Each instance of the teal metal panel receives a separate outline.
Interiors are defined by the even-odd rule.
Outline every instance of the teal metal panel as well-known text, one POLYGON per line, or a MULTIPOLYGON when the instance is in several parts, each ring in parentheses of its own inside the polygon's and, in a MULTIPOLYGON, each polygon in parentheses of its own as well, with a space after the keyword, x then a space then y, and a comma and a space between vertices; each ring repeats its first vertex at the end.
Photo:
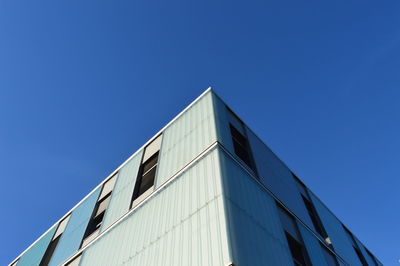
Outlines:
POLYGON ((145 266, 158 265, 185 266, 208 265, 227 265, 231 260, 229 255, 226 225, 220 178, 220 174, 217 151, 213 150, 191 166, 135 209, 131 213, 84 250, 80 266, 91 265, 101 266, 118 265, 145 266))
POLYGON ((326 266, 327 264, 319 241, 315 235, 314 235, 300 223, 297 220, 298 227, 304 243, 307 252, 311 261, 312 265, 319 266, 326 266))
POLYGON ((55 251, 53 255, 49 264, 50 266, 54 266, 58 265, 63 262, 68 258, 76 251, 78 250, 84 234, 88 223, 91 216, 98 197, 101 189, 101 186, 91 194, 81 203, 74 209, 72 213, 68 223, 62 235, 55 251))
POLYGON ((260 180, 282 203, 306 224, 310 227, 314 229, 313 225, 303 201, 301 197, 301 194, 295 181, 289 169, 251 130, 246 127, 249 144, 250 144, 254 159, 256 165, 260 180))
POLYGON ((20 266, 34 266, 39 265, 40 262, 56 230, 56 226, 55 226, 42 237, 30 248, 22 255, 20 260, 19 260, 17 265, 20 266))
POLYGON ((111 199, 108 208, 107 208, 103 222, 102 221, 101 231, 103 231, 118 219, 128 212, 130 205, 133 192, 141 161, 143 150, 141 150, 124 165, 119 171, 114 188, 111 195, 111 199))
POLYGON ((361 265, 361 263, 356 253, 353 248, 352 244, 349 239, 340 221, 332 214, 330 210, 326 208, 324 204, 311 192, 309 194, 318 214, 327 233, 332 243, 334 249, 336 253, 344 259, 347 264, 354 266, 361 265))
POLYGON ((158 187, 174 175, 202 152, 214 142, 216 141, 216 132, 212 101, 212 93, 208 92, 203 96, 193 105, 187 110, 170 125, 164 130, 160 154, 159 165, 157 170, 156 187, 158 187))
POLYGON ((274 200, 265 189, 236 162, 223 151, 221 151, 221 163, 223 187, 225 198, 227 215, 229 223, 228 227, 234 265, 246 266, 257 265, 293 265, 291 254, 281 225, 276 204, 274 200))

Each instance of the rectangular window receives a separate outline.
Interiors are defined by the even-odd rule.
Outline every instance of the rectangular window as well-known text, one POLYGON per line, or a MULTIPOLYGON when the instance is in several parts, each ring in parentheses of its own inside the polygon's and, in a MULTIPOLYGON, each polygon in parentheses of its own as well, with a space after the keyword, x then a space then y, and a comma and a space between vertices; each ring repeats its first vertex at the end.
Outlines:
POLYGON ((237 156, 247 165, 251 168, 253 168, 252 166, 248 143, 247 138, 243 135, 231 124, 230 125, 230 129, 232 137, 233 144, 234 150, 237 156))
POLYGON ((85 246, 99 234, 101 225, 104 218, 105 213, 110 201, 112 192, 116 179, 117 173, 108 180, 103 184, 102 190, 95 206, 94 211, 90 220, 87 226, 82 242, 81 247, 85 246))
POLYGON ((53 254, 61 237, 62 233, 63 233, 70 218, 70 215, 69 215, 65 218, 59 223, 55 233, 45 252, 39 265, 42 266, 46 266, 48 265, 53 254))
POLYGON ((365 247, 366 252, 370 258, 370 259, 374 264, 374 266, 378 266, 378 263, 377 263, 375 258, 373 254, 367 249, 365 247))
POLYGON ((336 256, 328 249, 325 246, 321 245, 324 255, 326 261, 328 266, 339 266, 338 262, 337 261, 336 256))
POLYGON ((302 266, 311 265, 308 255, 306 251, 294 217, 290 214, 278 204, 278 211, 281 222, 287 241, 290 251, 292 255, 293 261, 295 265, 302 266))
POLYGON ((358 246, 358 245, 352 233, 343 225, 343 229, 344 229, 346 233, 348 238, 352 245, 360 261, 363 266, 368 266, 368 265, 358 246))
POLYGON ((315 208, 312 203, 308 199, 303 196, 302 196, 304 203, 311 219, 314 226, 316 230, 319 234, 325 241, 329 246, 330 244, 331 243, 326 240, 328 240, 328 236, 319 217, 319 216, 316 211, 315 208))
POLYGON ((143 156, 141 165, 139 169, 138 175, 135 186, 134 192, 133 194, 131 207, 133 207, 133 202, 152 188, 154 184, 158 162, 162 135, 160 135, 149 144, 145 148, 143 156))

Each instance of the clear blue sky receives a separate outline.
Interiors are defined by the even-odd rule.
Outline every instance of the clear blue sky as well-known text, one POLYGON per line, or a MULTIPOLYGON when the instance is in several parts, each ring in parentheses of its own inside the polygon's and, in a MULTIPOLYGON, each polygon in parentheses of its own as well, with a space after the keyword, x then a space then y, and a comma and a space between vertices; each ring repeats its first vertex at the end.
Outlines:
POLYGON ((0 265, 8 263, 45 231, 150 137, 210 85, 232 107, 379 258, 386 265, 400 265, 399 189, 400 125, 400 1, 394 1, 177 1, 75 0, 53 1, 2 0, 0 4, 0 151, 1 190, 0 265))

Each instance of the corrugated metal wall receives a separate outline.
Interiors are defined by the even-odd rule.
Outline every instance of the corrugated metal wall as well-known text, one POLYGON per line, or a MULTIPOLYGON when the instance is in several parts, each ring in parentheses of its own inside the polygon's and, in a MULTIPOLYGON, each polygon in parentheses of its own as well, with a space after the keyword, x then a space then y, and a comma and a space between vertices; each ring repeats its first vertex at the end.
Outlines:
POLYGON ((139 168, 141 161, 143 149, 132 158, 119 170, 115 185, 111 195, 111 199, 108 207, 106 211, 105 216, 101 228, 101 232, 103 231, 118 219, 122 216, 129 211, 130 204, 139 168))
POLYGON ((327 265, 320 243, 314 235, 300 223, 297 220, 297 224, 304 243, 307 252, 311 261, 312 265, 319 266, 327 266, 327 265))
POLYGON ((222 198, 218 158, 218 152, 214 150, 193 165, 161 190, 156 193, 116 226, 102 236, 84 251, 80 266, 91 265, 101 266, 118 265, 136 265, 140 266, 163 265, 185 266, 190 265, 226 265, 230 260, 226 235, 225 219, 222 198))
POLYGON ((64 231, 56 248, 49 264, 51 266, 56 266, 64 261, 76 251, 78 250, 84 234, 88 223, 91 216, 98 197, 100 192, 101 188, 98 188, 75 209, 72 213, 68 223, 64 231))
POLYGON ((23 254, 17 265, 20 266, 34 266, 39 265, 40 262, 45 252, 56 230, 57 226, 52 226, 54 227, 41 238, 28 250, 23 254))
MULTIPOLYGON (((291 172, 273 152, 245 125, 246 133, 260 179, 260 181, 270 189, 285 205, 288 208, 307 224, 310 228, 314 228, 305 206, 301 197, 295 181, 291 174, 291 172)), ((217 124, 218 140, 224 147, 234 155, 235 154, 232 142, 232 137, 229 128, 229 117, 230 115, 224 103, 218 96, 214 95, 214 105, 217 124)))
POLYGON ((277 198, 288 208, 305 223, 310 227, 314 229, 313 225, 302 199, 297 184, 290 171, 282 162, 251 130, 246 127, 247 135, 261 182, 268 187, 277 198))
POLYGON ((221 150, 222 175, 224 194, 226 198, 227 213, 229 224, 229 234, 231 241, 233 261, 234 265, 246 266, 261 265, 268 265, 272 266, 285 265, 293 265, 292 259, 282 227, 278 216, 276 204, 273 198, 245 171, 224 152, 221 150))
POLYGON ((214 142, 216 141, 216 133, 212 102, 212 93, 210 92, 205 95, 182 115, 176 120, 164 131, 163 135, 159 165, 157 170, 156 187, 159 186, 176 173, 214 142))
POLYGON ((336 253, 337 253, 350 265, 354 266, 361 265, 361 263, 357 255, 354 250, 350 241, 341 223, 325 206, 311 191, 309 194, 317 212, 318 213, 326 231, 332 242, 333 247, 336 253))

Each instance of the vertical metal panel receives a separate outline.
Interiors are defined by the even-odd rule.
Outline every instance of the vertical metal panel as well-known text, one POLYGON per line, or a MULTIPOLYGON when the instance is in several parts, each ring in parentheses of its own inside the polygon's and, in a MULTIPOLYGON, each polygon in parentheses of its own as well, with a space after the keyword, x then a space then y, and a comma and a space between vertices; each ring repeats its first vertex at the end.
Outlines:
POLYGON ((138 171, 141 161, 143 150, 141 150, 126 164, 122 167, 118 173, 116 181, 111 197, 110 203, 106 211, 104 219, 101 228, 101 232, 103 231, 118 219, 128 212, 134 188, 138 173, 138 171))
POLYGON ((297 220, 297 224, 304 243, 307 252, 311 261, 312 265, 319 266, 325 266, 327 265, 319 240, 317 239, 315 235, 314 235, 300 223, 297 220))
POLYGON ((217 152, 213 150, 172 181, 151 197, 114 227, 107 232, 84 251, 80 266, 91 265, 101 266, 118 265, 136 265, 140 266, 163 265, 183 266, 192 265, 225 265, 230 262, 227 239, 226 227, 217 152))
POLYGON ((56 248, 49 264, 50 266, 54 266, 58 265, 64 261, 76 251, 78 250, 87 226, 95 205, 100 192, 101 187, 99 187, 75 209, 72 213, 66 228, 65 229, 56 248))
POLYGON ((257 169, 261 182, 268 187, 275 196, 289 209, 305 223, 311 228, 314 228, 303 201, 299 190, 291 172, 273 152, 249 129, 246 127, 247 134, 257 169))
POLYGON ((176 120, 164 131, 163 136, 159 165, 157 170, 156 187, 159 186, 176 173, 197 156, 216 140, 215 120, 214 118, 212 102, 212 94, 210 92, 206 94, 182 115, 176 120))
POLYGON ((328 235, 331 240, 334 249, 336 253, 340 255, 348 264, 353 266, 361 265, 357 255, 354 250, 352 244, 347 236, 341 223, 325 206, 311 191, 309 194, 319 216, 328 235))
POLYGON ((224 194, 226 199, 227 213, 229 224, 229 234, 231 241, 233 261, 234 265, 293 265, 292 259, 284 233, 279 219, 277 206, 274 200, 262 186, 231 158, 225 152, 221 151, 221 163, 224 194))
POLYGON ((57 227, 55 226, 41 238, 28 250, 23 254, 17 264, 19 266, 34 266, 39 265, 40 262, 55 232, 57 227))
POLYGON ((223 102, 218 96, 213 93, 212 96, 214 111, 215 118, 216 122, 216 128, 218 140, 226 149, 233 153, 234 153, 232 138, 229 127, 229 115, 226 106, 223 102))

